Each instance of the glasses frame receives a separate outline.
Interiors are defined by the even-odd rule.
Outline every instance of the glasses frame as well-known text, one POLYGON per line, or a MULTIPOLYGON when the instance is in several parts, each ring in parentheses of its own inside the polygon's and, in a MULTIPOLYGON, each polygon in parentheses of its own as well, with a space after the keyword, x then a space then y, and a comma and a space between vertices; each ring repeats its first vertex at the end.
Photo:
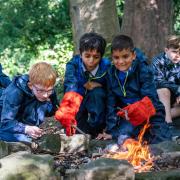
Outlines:
POLYGON ((32 85, 32 86, 37 93, 40 94, 46 94, 51 95, 53 93, 53 89, 48 90, 48 91, 41 89, 34 85, 32 85))

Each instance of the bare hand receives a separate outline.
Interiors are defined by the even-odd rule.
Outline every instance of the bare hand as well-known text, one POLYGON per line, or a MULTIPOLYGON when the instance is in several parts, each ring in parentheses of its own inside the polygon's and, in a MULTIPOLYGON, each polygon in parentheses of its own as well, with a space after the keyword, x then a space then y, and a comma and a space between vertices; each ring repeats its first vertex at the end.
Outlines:
POLYGON ((88 81, 88 82, 84 84, 84 86, 87 90, 91 90, 97 87, 102 87, 102 85, 100 83, 91 81, 88 81))
POLYGON ((102 140, 100 139, 104 140, 108 140, 112 139, 112 135, 108 134, 104 132, 99 134, 98 135, 96 139, 98 140, 102 140))
POLYGON ((36 139, 42 136, 42 129, 38 128, 40 127, 34 126, 28 126, 28 124, 25 128, 25 134, 26 134, 35 139, 36 139))

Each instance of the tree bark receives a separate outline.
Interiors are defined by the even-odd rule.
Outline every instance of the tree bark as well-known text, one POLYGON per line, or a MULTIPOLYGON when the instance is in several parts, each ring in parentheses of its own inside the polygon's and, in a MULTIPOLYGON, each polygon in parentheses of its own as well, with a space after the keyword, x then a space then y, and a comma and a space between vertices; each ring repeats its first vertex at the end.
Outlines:
POLYGON ((133 39, 135 46, 141 48, 146 54, 149 58, 150 59, 154 56, 163 51, 166 44, 166 39, 168 35, 172 33, 172 29, 173 7, 172 0, 125 0, 124 13, 122 22, 121 33, 124 34, 129 35, 133 39))
POLYGON ((75 53, 78 53, 79 41, 80 38, 84 33, 89 32, 96 32, 100 34, 110 43, 112 40, 113 36, 119 33, 120 31, 119 23, 117 14, 116 5, 116 1, 114 0, 70 0, 70 12, 73 30, 73 37, 75 48, 75 53))

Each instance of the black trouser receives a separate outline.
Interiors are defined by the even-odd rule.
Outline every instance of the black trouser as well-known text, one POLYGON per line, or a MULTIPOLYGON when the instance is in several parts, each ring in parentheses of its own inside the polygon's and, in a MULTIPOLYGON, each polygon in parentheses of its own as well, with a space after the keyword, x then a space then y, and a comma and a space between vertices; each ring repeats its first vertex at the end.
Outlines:
POLYGON ((76 117, 77 121, 77 126, 83 131, 95 137, 96 136, 105 128, 105 118, 106 112, 105 114, 106 104, 106 94, 104 89, 102 88, 95 88, 92 90, 87 92, 86 96, 84 98, 79 111, 76 117))

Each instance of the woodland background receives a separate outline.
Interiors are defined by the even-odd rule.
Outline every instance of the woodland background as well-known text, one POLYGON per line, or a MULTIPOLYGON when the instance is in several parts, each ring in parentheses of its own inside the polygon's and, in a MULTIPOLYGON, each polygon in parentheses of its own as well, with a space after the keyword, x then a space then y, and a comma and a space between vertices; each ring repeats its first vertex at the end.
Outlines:
POLYGON ((106 56, 110 56, 109 47, 111 41, 114 35, 122 33, 132 37, 136 46, 140 48, 146 53, 149 58, 149 62, 152 57, 163 50, 166 37, 170 34, 180 34, 180 0, 92 0, 0 0, 0 61, 6 74, 12 77, 18 74, 27 73, 31 65, 39 61, 46 61, 50 63, 55 67, 59 74, 57 86, 59 94, 62 92, 62 85, 66 62, 71 59, 71 58, 74 53, 78 53, 78 42, 81 35, 86 32, 94 31, 103 35, 106 39, 108 43, 106 54, 106 56))

